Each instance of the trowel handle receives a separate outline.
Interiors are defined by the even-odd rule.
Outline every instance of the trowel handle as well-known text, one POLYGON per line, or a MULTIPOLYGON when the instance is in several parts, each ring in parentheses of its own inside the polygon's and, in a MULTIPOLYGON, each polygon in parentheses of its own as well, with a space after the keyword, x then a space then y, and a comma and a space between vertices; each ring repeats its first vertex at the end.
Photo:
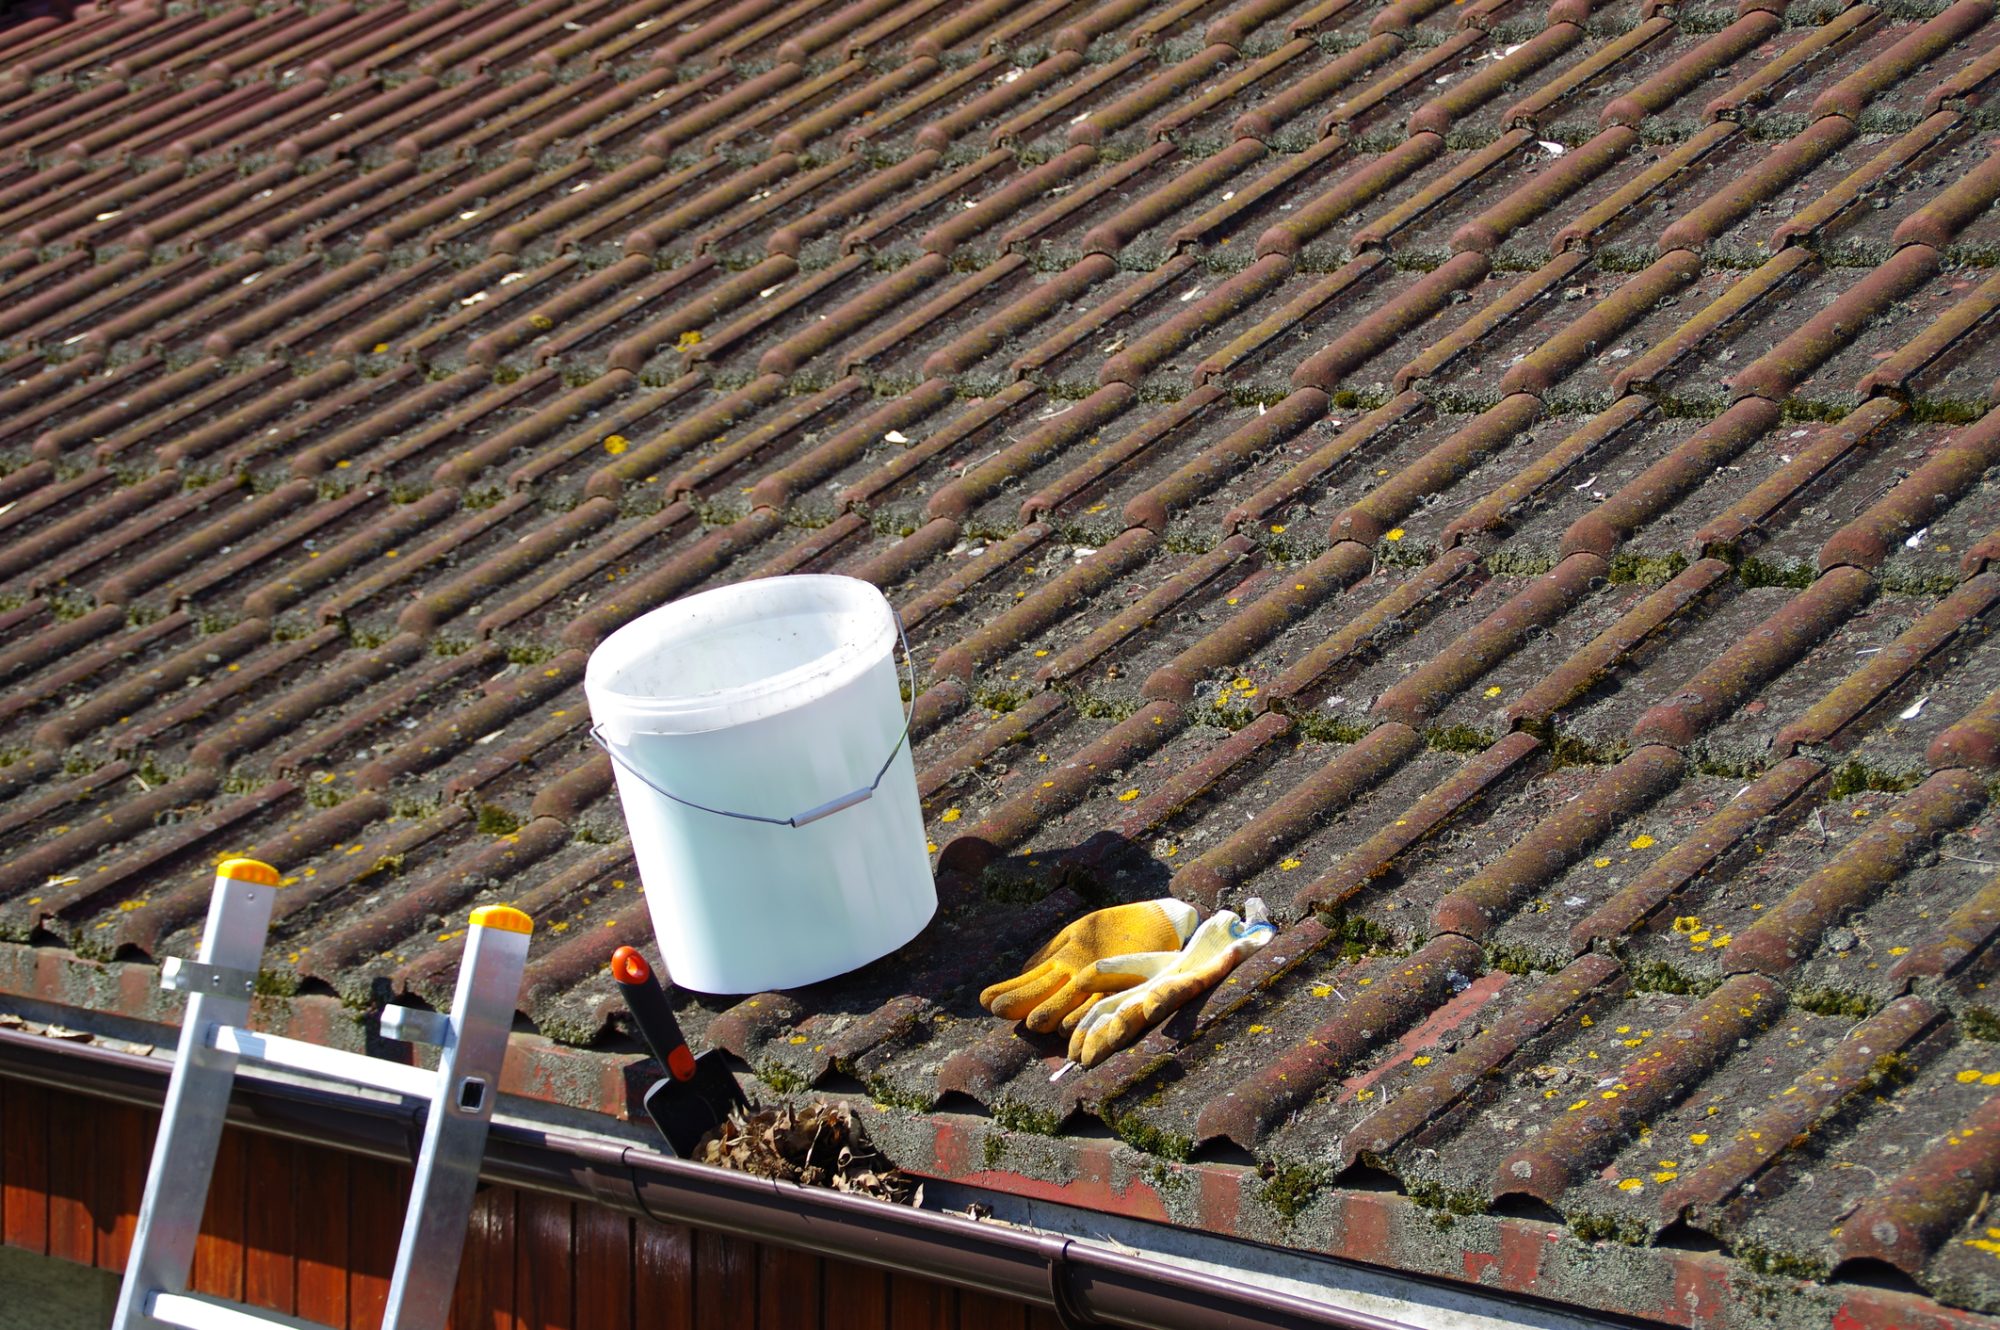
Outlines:
POLYGON ((633 947, 621 946, 612 954, 611 969, 642 1037, 655 1058, 676 1081, 690 1081, 697 1071, 695 1059, 680 1030, 664 990, 660 987, 643 955, 633 947))

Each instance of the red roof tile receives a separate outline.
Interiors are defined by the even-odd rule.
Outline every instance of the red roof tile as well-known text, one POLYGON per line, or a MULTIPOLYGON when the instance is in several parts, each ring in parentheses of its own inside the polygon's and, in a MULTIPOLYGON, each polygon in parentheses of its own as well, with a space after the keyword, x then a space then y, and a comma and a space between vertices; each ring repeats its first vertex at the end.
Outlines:
POLYGON ((18 12, 0 49, 0 988, 60 1003, 170 1021, 149 964, 192 945, 213 858, 249 852, 285 867, 266 1017, 308 1037, 352 1039, 341 1010, 447 990, 467 908, 505 898, 537 918, 513 1089, 627 1114, 604 960, 649 930, 579 683, 589 649, 636 613, 744 576, 840 570, 881 584, 907 622, 921 677, 913 737, 944 909, 896 959, 800 993, 681 1000, 688 1029, 776 1087, 870 1094, 905 1160, 940 1174, 1144 1214, 1683 1324, 1743 1323, 1779 1289, 1792 1320, 1943 1324, 2000 1309, 1992 1270, 1995 903, 1988 787, 2000 765, 2000 675, 1984 642, 2000 513, 1982 478, 2000 455, 1993 322, 2000 168, 1985 102, 2000 73, 1993 4, 1318 3, 579 0, 187 9, 140 3, 18 12), (1261 894, 1284 930, 1226 986, 1099 1067, 1051 1081, 1062 1051, 985 1015, 973 997, 1005 962, 1087 907, 1169 891, 1209 907, 1261 894))

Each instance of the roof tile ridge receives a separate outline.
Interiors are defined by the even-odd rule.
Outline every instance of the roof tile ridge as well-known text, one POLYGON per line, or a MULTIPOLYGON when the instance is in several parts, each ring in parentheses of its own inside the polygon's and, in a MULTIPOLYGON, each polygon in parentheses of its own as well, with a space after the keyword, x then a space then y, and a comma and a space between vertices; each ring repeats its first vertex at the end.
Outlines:
POLYGON ((1151 700, 1061 762, 1050 762, 1036 787, 1009 797, 988 812, 979 823, 943 846, 937 862, 938 872, 977 872, 1002 854, 1025 842, 1041 824, 1077 805, 1093 786, 1165 745, 1192 721, 1188 709, 1174 702, 1151 700))
MULTIPOLYGON (((1342 666, 1373 653, 1397 633, 1413 631, 1418 609, 1464 598, 1488 581, 1488 572, 1478 552, 1462 547, 1445 552, 1325 635, 1262 690, 1268 707, 1302 708, 1316 705, 1329 676, 1342 666)), ((1343 539, 1333 547, 1340 551, 1352 546, 1365 553, 1369 546, 1343 539)), ((1361 571, 1373 571, 1372 555, 1361 571)))
POLYGON ((1959 0, 1921 25, 1886 50, 1818 96, 1807 113, 1814 118, 1832 113, 1858 120, 1868 103, 1902 79, 1936 59, 1963 37, 1988 22, 1995 11, 1994 0, 1959 0))
POLYGON ((1463 1106, 1478 1085, 1500 1072, 1510 1059, 1563 1022, 1605 998, 1620 996, 1627 988, 1626 977, 1616 961, 1604 955, 1585 954, 1539 982, 1526 997, 1447 1056, 1436 1057, 1431 1066, 1403 1086, 1397 1096, 1355 1124, 1342 1138, 1335 1161, 1338 1169, 1362 1162, 1384 1168, 1393 1149, 1463 1106))
POLYGON ((1880 396, 1870 399, 1837 422, 1817 427, 1802 444, 1780 458, 1781 466, 1696 532, 1691 542, 1704 553, 1736 560, 1761 544, 1776 526, 1778 516, 1822 479, 1881 442, 1889 427, 1908 414, 1908 406, 1892 397, 1880 396))
MULTIPOLYGON (((1636 127, 1650 117, 1661 113, 1713 75, 1746 55, 1782 30, 1782 5, 1779 12, 1760 7, 1749 9, 1721 31, 1713 33, 1667 66, 1607 103, 1599 117, 1600 126, 1622 125, 1636 127)), ((1781 0, 1763 0, 1776 5, 1781 0)))
POLYGON ((1647 743, 1604 771, 1591 785, 1542 818, 1476 874, 1443 896, 1431 910, 1431 928, 1483 943, 1533 892, 1550 884, 1619 826, 1678 787, 1688 764, 1682 754, 1671 747, 1647 743))
POLYGON ((1637 932, 1685 890, 1734 855, 1762 827, 1824 797, 1828 767, 1818 760, 1794 755, 1778 762, 1741 789, 1737 794, 1571 928, 1567 942, 1574 953, 1615 948, 1622 939, 1637 932))
MULTIPOLYGON (((1217 628, 1180 651, 1173 658, 1153 671, 1141 686, 1141 697, 1191 703, 1199 683, 1215 671, 1234 665, 1316 609, 1366 577, 1375 565, 1369 548, 1349 541, 1336 543, 1309 564, 1295 568, 1217 628)), ((1280 699, 1266 704, 1282 709, 1287 704, 1280 699)))
POLYGON ((1496 1167, 1488 1190, 1493 1201, 1520 1194, 1553 1205, 1571 1185, 1608 1161, 1639 1122, 1651 1120, 1684 1097, 1736 1051, 1737 1042, 1766 1027, 1787 1006, 1784 988, 1763 975, 1737 974, 1676 1018, 1660 1036, 1613 1075, 1611 1088, 1589 1090, 1544 1128, 1533 1144, 1513 1152, 1496 1167))
MULTIPOLYGON (((1279 857, 1283 846, 1294 843, 1380 786, 1425 748, 1415 728, 1390 720, 1376 725, 1352 744, 1339 748, 1324 764, 1282 794, 1260 807, 1254 817, 1176 872, 1169 885, 1173 895, 1213 909, 1226 893, 1241 886, 1279 857)), ((1272 710, 1259 717, 1285 721, 1288 731, 1296 722, 1283 711, 1272 710)))
POLYGON ((1950 767, 1933 772, 1921 785, 1900 798, 1884 817, 1871 820, 1865 830, 1748 927, 1736 935, 1726 953, 1727 963, 1737 974, 1782 977, 1799 964, 1836 920, 1863 905, 1908 867, 1932 852, 1937 839, 1975 819, 1988 803, 1987 785, 1979 773, 1950 767))
MULTIPOLYGON (((1844 565, 1873 570, 1912 533, 1927 525, 1977 484, 1989 468, 2000 463, 2000 406, 1995 406, 1974 423, 1950 435, 1932 455, 1826 541, 1818 553, 1818 570, 1844 565)), ((1984 560, 1966 570, 1973 576, 1984 570, 1984 560)))
POLYGON ((1253 1148, 1293 1111, 1303 1106, 1324 1086, 1371 1051, 1382 1040, 1417 1023, 1485 965, 1480 947, 1464 938, 1446 934, 1433 937, 1409 957, 1389 964, 1379 981, 1342 1005, 1337 1016, 1315 1028, 1309 1035, 1202 1107, 1194 1127, 1197 1143, 1224 1138, 1247 1150, 1253 1148))
POLYGON ((1644 599, 1546 675, 1503 712, 1510 726, 1548 734, 1556 714, 1586 693, 1614 667, 1728 581, 1732 568, 1719 559, 1703 559, 1689 566, 1644 599))
POLYGON ((1373 547, 1424 503, 1426 495, 1439 492, 1468 473, 1481 461, 1533 426, 1542 414, 1542 401, 1532 394, 1512 392, 1473 418, 1336 515, 1330 525, 1330 539, 1351 540, 1373 547))
POLYGON ((1870 574, 1855 568, 1835 568, 1821 575, 1692 675, 1664 701, 1646 710, 1631 727, 1632 741, 1686 748, 1842 625, 1872 599, 1877 588, 1870 574))
POLYGON ((1560 561, 1552 570, 1530 580, 1478 623, 1462 632, 1443 653, 1435 655, 1382 692, 1371 708, 1371 713, 1415 727, 1422 726, 1472 683, 1528 644, 1532 636, 1551 627, 1606 582, 1610 565, 1598 556, 1579 552, 1560 561))

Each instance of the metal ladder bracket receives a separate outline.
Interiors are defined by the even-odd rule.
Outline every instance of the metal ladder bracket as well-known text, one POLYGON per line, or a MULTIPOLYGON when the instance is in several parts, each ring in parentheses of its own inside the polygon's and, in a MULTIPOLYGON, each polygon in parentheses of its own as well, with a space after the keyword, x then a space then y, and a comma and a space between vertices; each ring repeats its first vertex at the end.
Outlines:
POLYGON ((440 1330, 446 1322, 532 929, 528 916, 509 906, 474 909, 452 1008, 448 1014, 396 1007, 385 1013, 384 1034, 440 1048, 435 1071, 249 1029, 250 1006, 280 876, 255 860, 231 859, 219 864, 198 959, 162 964, 162 986, 188 995, 179 1044, 113 1324, 114 1330, 259 1330, 306 1325, 293 1318, 190 1294, 187 1281, 238 1064, 245 1059, 358 1084, 429 1104, 382 1330, 440 1330))
POLYGON ((397 1005, 390 1005, 384 1008, 379 1021, 379 1031, 385 1039, 443 1047, 451 1036, 450 1018, 442 1013, 397 1005))
POLYGON ((208 964, 171 956, 162 963, 160 985, 163 990, 187 993, 207 993, 255 996, 256 971, 208 964))

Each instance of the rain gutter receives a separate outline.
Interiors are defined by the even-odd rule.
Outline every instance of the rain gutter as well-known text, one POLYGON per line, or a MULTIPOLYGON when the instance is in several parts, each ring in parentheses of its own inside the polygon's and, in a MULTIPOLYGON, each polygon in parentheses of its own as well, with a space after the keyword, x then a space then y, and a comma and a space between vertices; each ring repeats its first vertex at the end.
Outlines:
MULTIPOLYGON (((636 1146, 495 1117, 481 1172, 490 1181, 555 1194, 662 1222, 694 1226, 937 1280, 1051 1308, 1064 1329, 1106 1325, 1201 1330, 1235 1326, 1333 1327, 1337 1330, 1437 1330, 1434 1317, 1405 1320, 1344 1308, 1064 1236, 765 1179, 667 1156, 636 1146)), ((240 1127, 402 1163, 414 1158, 422 1113, 399 1101, 246 1068, 238 1077, 229 1116, 240 1127)), ((149 1107, 161 1103, 173 1065, 169 1059, 0 1029, 0 1074, 149 1107)))

